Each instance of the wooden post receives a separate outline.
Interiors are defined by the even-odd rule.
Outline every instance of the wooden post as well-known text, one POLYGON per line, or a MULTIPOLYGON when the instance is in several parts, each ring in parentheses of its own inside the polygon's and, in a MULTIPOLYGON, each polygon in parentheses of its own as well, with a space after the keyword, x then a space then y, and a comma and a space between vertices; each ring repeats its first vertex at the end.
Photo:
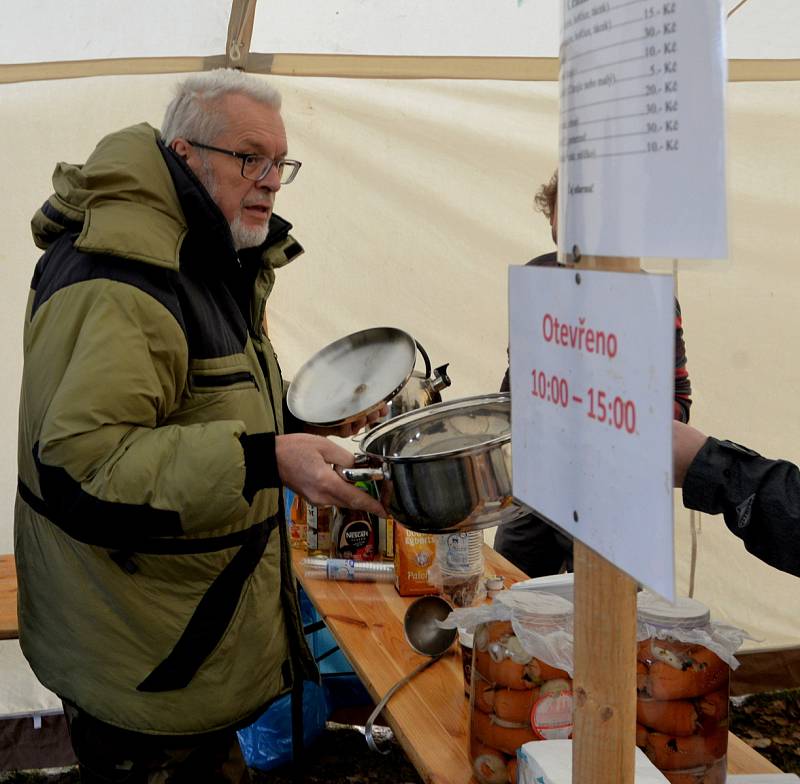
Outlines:
POLYGON ((573 784, 634 784, 634 761, 636 706, 635 656, 636 652, 636 582, 577 540, 574 547, 575 592, 575 646, 573 784))
MULTIPOLYGON (((636 582, 578 540, 574 543, 575 596, 575 642, 573 784, 634 784, 634 764, 636 708, 636 582)), ((584 257, 575 266, 576 270, 585 269, 625 272, 640 272, 639 258, 584 257)), ((614 520, 607 520, 606 525, 614 526, 614 520)))

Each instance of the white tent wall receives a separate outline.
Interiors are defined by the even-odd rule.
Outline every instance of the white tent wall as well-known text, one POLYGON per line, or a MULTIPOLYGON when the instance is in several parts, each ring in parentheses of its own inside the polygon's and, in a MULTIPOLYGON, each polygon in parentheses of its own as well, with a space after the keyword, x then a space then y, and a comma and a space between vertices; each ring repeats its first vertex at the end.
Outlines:
MULTIPOLYGON (((293 222, 307 254, 281 272, 269 309, 270 328, 287 378, 315 351, 334 338, 360 328, 388 323, 405 329, 421 340, 435 365, 450 361, 453 384, 447 399, 495 390, 504 371, 507 324, 506 268, 552 248, 547 224, 532 208, 533 191, 552 172, 557 156, 557 88, 555 84, 283 78, 272 79, 283 92, 291 154, 305 162, 299 179, 279 194, 278 211, 293 222)), ((731 261, 687 263, 679 279, 694 397, 693 422, 708 431, 748 443, 768 455, 800 460, 800 421, 795 400, 800 378, 795 346, 800 336, 800 268, 796 261, 796 191, 800 166, 795 147, 800 118, 800 84, 735 84, 729 87, 729 189, 731 261)), ((83 161, 102 134, 144 119, 158 126, 176 76, 101 78, 0 86, 0 168, 6 174, 0 258, 5 273, 0 311, 2 358, 7 377, 0 393, 0 551, 11 551, 16 473, 16 424, 23 314, 32 268, 39 254, 30 241, 29 217, 50 192, 50 176, 56 160, 83 161)), ((701 517, 695 595, 712 607, 715 615, 750 630, 760 648, 799 645, 800 594, 796 579, 771 569, 747 554, 718 518, 701 517)), ((691 555, 689 516, 676 500, 679 591, 688 590, 691 555)))
MULTIPOLYGON (((283 93, 291 154, 305 162, 299 179, 279 194, 277 211, 292 221, 307 253, 281 273, 269 309, 270 328, 287 378, 318 348, 349 331, 385 323, 406 329, 419 339, 436 365, 450 361, 454 385, 449 397, 497 389, 506 364, 506 265, 525 261, 535 249, 552 245, 545 221, 532 218, 532 196, 539 179, 549 177, 555 163, 557 86, 460 82, 388 82, 275 78, 283 93)), ((95 79, 0 86, 0 165, 14 174, 7 206, 0 220, 6 240, 0 253, 9 278, 5 291, 3 356, 13 376, 2 392, 3 423, 0 548, 10 550, 16 460, 15 439, 18 386, 21 368, 21 323, 33 265, 39 254, 30 241, 29 218, 51 191, 50 178, 56 160, 83 161, 103 134, 144 119, 158 126, 176 77, 106 77, 95 79)))
MULTIPOLYGON (((266 53, 317 53, 444 56, 494 56, 557 57, 559 48, 559 0, 551 0, 407 0, 340 0, 324 3, 317 0, 260 0, 256 6, 250 51, 266 53)), ((245 0, 196 0, 166 4, 158 0, 87 0, 66 4, 59 0, 29 0, 4 17, 0 38, 0 63, 26 63, 138 57, 201 57, 221 54, 225 49, 227 23, 232 7, 245 8, 245 0)), ((709 5, 717 2, 726 13, 738 8, 727 25, 730 58, 797 58, 796 28, 800 11, 796 0, 711 0, 695 0, 709 5)))
MULTIPOLYGON (((783 457, 800 463, 800 422, 796 400, 800 382, 796 345, 800 338, 798 241, 796 228, 800 161, 796 147, 797 129, 800 125, 800 84, 730 84, 728 91, 728 170, 730 263, 688 263, 680 266, 679 295, 684 312, 694 402, 691 421, 703 430, 747 444, 770 457, 783 457)), ((747 629, 757 640, 746 648, 800 645, 800 592, 797 579, 776 571, 749 555, 719 518, 700 516, 695 596, 711 605, 718 617, 747 629)), ((680 590, 687 590, 691 547, 689 517, 678 501, 677 558, 680 590)))

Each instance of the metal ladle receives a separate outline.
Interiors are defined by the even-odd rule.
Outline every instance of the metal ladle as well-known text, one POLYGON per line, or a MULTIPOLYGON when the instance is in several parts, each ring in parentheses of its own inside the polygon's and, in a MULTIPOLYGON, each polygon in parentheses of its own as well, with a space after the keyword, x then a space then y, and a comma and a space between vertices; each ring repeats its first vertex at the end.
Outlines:
POLYGON ((367 720, 364 731, 367 744, 371 750, 383 754, 389 754, 391 750, 378 748, 372 733, 373 723, 394 693, 417 675, 439 660, 450 647, 457 635, 457 629, 441 629, 435 622, 446 618, 452 609, 449 603, 440 597, 432 595, 421 597, 410 604, 405 613, 403 625, 406 639, 414 651, 430 658, 422 663, 392 686, 377 705, 367 720))

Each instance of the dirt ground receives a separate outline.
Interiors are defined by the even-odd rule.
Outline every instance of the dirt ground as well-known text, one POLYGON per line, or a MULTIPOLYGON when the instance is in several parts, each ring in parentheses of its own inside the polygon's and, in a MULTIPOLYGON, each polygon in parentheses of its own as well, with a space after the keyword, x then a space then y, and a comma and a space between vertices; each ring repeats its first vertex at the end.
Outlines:
MULTIPOLYGON (((386 755, 374 753, 367 746, 362 732, 353 727, 329 722, 326 729, 309 750, 306 756, 307 764, 302 781, 309 784, 423 784, 421 779, 388 728, 374 727, 374 734, 378 744, 390 751, 386 755)), ((69 768, 56 771, 29 771, 5 774, 0 773, 0 783, 5 784, 79 784, 78 768, 69 768)), ((266 772, 251 770, 252 784, 294 784, 291 768, 287 766, 266 772)))
MULTIPOLYGON (((309 784, 422 784, 422 780, 389 730, 376 729, 376 736, 389 751, 386 755, 376 754, 368 749, 362 733, 353 726, 329 723, 325 731, 310 749, 306 757, 308 761, 303 780, 309 784)), ((800 689, 735 698, 731 714, 731 729, 783 771, 800 774, 800 689)), ((0 775, 1 784, 78 784, 79 780, 76 768, 50 773, 36 771, 0 775)), ((288 767, 267 772, 252 771, 253 784, 293 784, 292 772, 288 767)))
POLYGON ((750 696, 740 701, 736 698, 732 707, 731 720, 731 730, 783 771, 800 774, 800 688, 788 691, 774 692, 750 696))

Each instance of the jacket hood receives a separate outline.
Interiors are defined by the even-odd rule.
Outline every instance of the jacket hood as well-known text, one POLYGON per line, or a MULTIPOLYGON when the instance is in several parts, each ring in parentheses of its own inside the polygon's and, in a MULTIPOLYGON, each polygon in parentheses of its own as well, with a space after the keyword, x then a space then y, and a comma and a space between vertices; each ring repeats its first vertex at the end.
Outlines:
POLYGON ((160 266, 178 269, 180 247, 188 228, 170 174, 158 145, 159 131, 143 123, 109 135, 101 140, 84 165, 58 163, 53 176, 54 192, 34 216, 32 223, 34 242, 43 250, 66 232, 79 232, 74 247, 87 253, 106 253, 147 262, 160 266))
MULTIPOLYGON (((73 247, 83 252, 115 255, 171 269, 179 269, 181 248, 190 226, 199 226, 234 253, 227 222, 190 169, 161 142, 159 131, 145 122, 105 136, 84 164, 58 163, 53 175, 54 192, 32 218, 31 226, 35 244, 43 250, 66 233, 77 234, 73 247), (198 210, 204 211, 204 221, 196 220, 198 210), (195 215, 187 221, 187 209, 195 215)), ((288 234, 292 224, 273 214, 268 238, 262 250, 262 260, 267 266, 280 267, 301 253, 303 248, 288 234), (277 244, 288 247, 289 253, 266 252, 277 244)), ((258 253, 258 248, 247 253, 258 253)))

